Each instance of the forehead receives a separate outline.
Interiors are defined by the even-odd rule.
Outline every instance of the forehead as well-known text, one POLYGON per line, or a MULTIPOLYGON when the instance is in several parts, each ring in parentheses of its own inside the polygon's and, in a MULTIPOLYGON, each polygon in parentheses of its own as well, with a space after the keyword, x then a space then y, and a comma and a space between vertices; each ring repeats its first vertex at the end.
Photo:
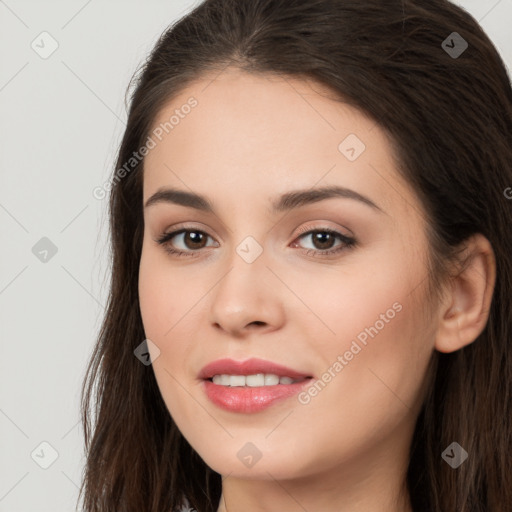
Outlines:
POLYGON ((292 189, 329 185, 338 185, 354 189, 370 197, 385 210, 420 208, 412 192, 396 171, 389 140, 375 122, 353 107, 336 99, 332 91, 313 81, 285 76, 252 74, 228 68, 219 75, 206 75, 183 90, 162 108, 153 123, 152 136, 156 144, 146 157, 144 165, 144 201, 162 186, 180 186, 208 196, 224 194, 227 199, 233 195, 242 200, 261 196, 264 200, 292 189))

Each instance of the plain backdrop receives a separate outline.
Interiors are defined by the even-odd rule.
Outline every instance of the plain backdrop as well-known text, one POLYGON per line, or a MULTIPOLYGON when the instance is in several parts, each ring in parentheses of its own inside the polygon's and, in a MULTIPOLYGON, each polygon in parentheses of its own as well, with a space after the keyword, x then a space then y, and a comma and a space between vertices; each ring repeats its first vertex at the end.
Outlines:
MULTIPOLYGON (((114 157, 126 123, 125 90, 132 75, 165 28, 199 2, 188 0, 65 0, 58 1, 0 0, 0 248, 0 324, 1 342, 0 365, 0 512, 68 512, 74 510, 84 463, 83 434, 79 419, 80 388, 101 321, 108 292, 107 199, 97 200, 92 190, 106 182, 114 166, 114 157)), ((462 0, 457 2, 478 20, 498 49, 511 72, 512 66, 512 0, 462 0)))

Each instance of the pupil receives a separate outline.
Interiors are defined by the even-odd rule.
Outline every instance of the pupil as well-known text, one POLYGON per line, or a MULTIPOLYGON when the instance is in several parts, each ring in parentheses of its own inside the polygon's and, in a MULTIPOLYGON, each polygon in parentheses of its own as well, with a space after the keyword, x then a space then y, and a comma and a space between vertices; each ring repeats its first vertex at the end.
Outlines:
POLYGON ((333 241, 333 238, 330 233, 324 232, 319 232, 315 235, 314 239, 316 242, 320 242, 320 246, 321 245, 327 241, 327 247, 322 246, 320 249, 327 249, 331 247, 332 247, 332 243, 330 244, 328 243, 333 241), (326 239, 327 240, 322 240, 322 239, 326 239))
POLYGON ((186 232, 185 240, 186 242, 191 241, 192 243, 192 245, 200 243, 198 244, 200 244, 202 236, 202 233, 196 232, 188 232, 187 234, 186 232))

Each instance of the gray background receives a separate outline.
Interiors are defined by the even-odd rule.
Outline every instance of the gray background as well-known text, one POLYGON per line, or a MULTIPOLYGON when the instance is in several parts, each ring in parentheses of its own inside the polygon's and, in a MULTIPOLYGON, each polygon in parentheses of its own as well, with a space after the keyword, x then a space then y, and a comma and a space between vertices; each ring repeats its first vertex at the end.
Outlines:
MULTIPOLYGON (((108 180, 126 120, 124 96, 130 78, 166 26, 198 3, 187 0, 118 1, 82 0, 50 1, 0 0, 0 223, 1 227, 0 276, 1 349, 0 360, 0 512, 59 512, 74 510, 84 462, 82 430, 79 420, 79 395, 85 369, 101 322, 108 291, 107 199, 97 200, 91 191, 108 180), (58 43, 55 53, 44 59, 53 46, 58 43), (52 253, 45 236, 58 251, 52 253), (58 454, 53 462, 52 449, 58 454)), ((512 0, 465 0, 456 2, 478 19, 512 70, 512 0)))

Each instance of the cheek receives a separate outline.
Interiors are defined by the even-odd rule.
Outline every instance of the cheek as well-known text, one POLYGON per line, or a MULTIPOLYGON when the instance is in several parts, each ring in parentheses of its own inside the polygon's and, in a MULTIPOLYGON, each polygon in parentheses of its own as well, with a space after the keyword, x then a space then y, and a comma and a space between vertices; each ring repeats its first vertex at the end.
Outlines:
POLYGON ((169 266, 164 250, 143 248, 140 262, 138 290, 142 320, 147 338, 153 337, 162 341, 170 340, 175 331, 175 326, 184 315, 193 314, 192 308, 199 292, 193 279, 188 280, 183 269, 169 266))
MULTIPOLYGON (((354 307, 354 315, 339 314, 336 326, 341 333, 328 343, 325 336, 314 357, 318 360, 319 353, 324 363, 323 373, 317 375, 317 391, 308 396, 304 396, 296 414, 297 418, 301 417, 302 434, 311 439, 317 438, 320 431, 330 440, 343 433, 338 443, 331 443, 320 450, 326 458, 330 457, 330 450, 339 450, 354 455, 363 446, 377 445, 393 432, 399 431, 414 418, 421 403, 421 391, 430 355, 428 335, 418 328, 416 308, 405 290, 400 291, 395 287, 391 302, 385 293, 366 302, 366 308, 354 307), (319 426, 317 418, 324 418, 324 426, 319 426)), ((275 434, 283 444, 289 432, 284 431, 275 434)), ((311 452, 312 458, 317 446, 311 452)))
POLYGON ((321 360, 323 365, 317 378, 327 383, 318 394, 324 397, 314 398, 319 408, 315 413, 321 414, 321 403, 345 403, 338 413, 342 416, 349 410, 358 416, 360 412, 371 415, 366 408, 377 405, 390 413, 404 414, 404 404, 412 409, 417 402, 432 352, 434 339, 432 330, 426 324, 424 314, 424 285, 418 286, 421 276, 421 269, 416 259, 415 266, 396 257, 396 250, 391 258, 381 258, 378 265, 361 266, 369 270, 347 272, 328 283, 316 280, 316 284, 323 283, 323 287, 313 292, 313 283, 303 285, 311 288, 311 294, 303 287, 301 292, 311 299, 308 305, 322 321, 324 325, 314 318, 304 327, 313 343, 309 348, 312 360, 321 360), (363 407, 358 413, 358 404, 363 407))
POLYGON ((169 302, 173 296, 166 290, 165 282, 161 279, 157 267, 149 265, 141 264, 139 275, 139 300, 142 320, 146 336, 150 339, 162 339, 166 331, 170 329, 172 325, 169 312, 174 310, 173 304, 169 302))
POLYGON ((198 275, 192 276, 182 269, 171 267, 163 256, 155 250, 142 251, 138 286, 141 317, 146 337, 158 346, 160 353, 152 365, 159 385, 163 385, 163 389, 179 388, 179 382, 183 381, 185 373, 189 372, 194 361, 195 340, 194 333, 199 321, 200 309, 198 302, 204 294, 205 290, 198 275))
POLYGON ((157 358, 152 361, 152 368, 165 405, 174 418, 186 418, 190 414, 198 411, 187 411, 190 400, 179 383, 183 383, 184 362, 189 360, 191 347, 190 339, 185 336, 179 337, 180 320, 190 308, 186 296, 186 290, 182 289, 171 272, 165 269, 165 265, 159 259, 158 255, 143 251, 139 271, 139 298, 142 321, 146 337, 156 344, 160 352, 157 358))
POLYGON ((342 368, 339 372, 329 400, 344 402, 340 414, 350 411, 357 423, 365 422, 377 426, 385 422, 396 424, 409 412, 415 409, 421 398, 421 389, 432 352, 433 340, 428 329, 422 328, 421 312, 409 293, 410 288, 405 287, 401 290, 395 286, 392 293, 376 294, 358 307, 354 308, 353 315, 347 317, 345 333, 339 338, 340 342, 338 346, 329 350, 331 365, 341 354, 342 358, 342 368))

